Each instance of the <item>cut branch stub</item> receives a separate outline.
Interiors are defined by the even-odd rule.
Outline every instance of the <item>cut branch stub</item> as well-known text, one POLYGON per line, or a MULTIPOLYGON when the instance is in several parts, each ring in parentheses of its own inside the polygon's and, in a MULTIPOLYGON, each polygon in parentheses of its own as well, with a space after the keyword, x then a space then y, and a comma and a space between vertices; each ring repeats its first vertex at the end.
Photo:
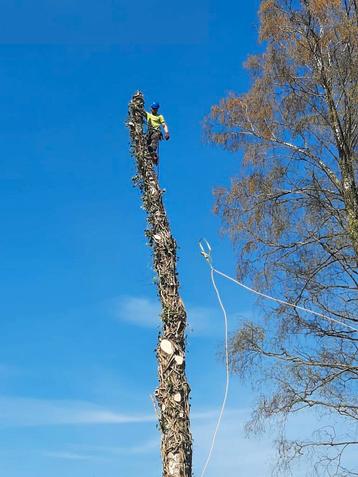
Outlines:
POLYGON ((162 339, 160 343, 160 349, 165 353, 168 355, 172 355, 174 353, 174 349, 173 345, 170 340, 162 339))
POLYGON ((183 365, 184 361, 184 360, 183 356, 179 355, 175 355, 174 359, 175 359, 176 364, 180 366, 183 365))

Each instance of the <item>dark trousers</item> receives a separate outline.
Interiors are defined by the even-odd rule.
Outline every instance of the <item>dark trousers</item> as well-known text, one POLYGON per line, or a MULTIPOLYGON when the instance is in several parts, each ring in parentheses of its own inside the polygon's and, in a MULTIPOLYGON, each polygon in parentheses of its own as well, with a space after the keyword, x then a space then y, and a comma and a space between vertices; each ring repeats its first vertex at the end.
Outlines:
POLYGON ((150 128, 147 133, 147 143, 150 154, 157 153, 158 153, 158 146, 159 142, 163 137, 161 132, 160 129, 150 128))

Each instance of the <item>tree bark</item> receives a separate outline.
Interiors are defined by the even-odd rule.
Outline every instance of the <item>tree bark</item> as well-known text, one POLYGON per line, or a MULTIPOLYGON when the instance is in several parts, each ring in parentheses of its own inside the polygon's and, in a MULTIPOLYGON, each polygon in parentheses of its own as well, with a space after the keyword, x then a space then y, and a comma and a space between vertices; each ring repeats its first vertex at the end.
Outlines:
POLYGON ((348 232, 358 261, 358 195, 354 175, 354 171, 352 161, 350 158, 342 157, 340 160, 340 165, 342 176, 342 194, 344 199, 347 216, 348 226, 348 232))
POLYGON ((163 192, 160 188, 150 155, 145 134, 143 130, 145 114, 144 109, 144 99, 141 92, 136 92, 129 104, 129 114, 127 124, 130 130, 132 156, 136 159, 137 173, 133 180, 142 193, 143 208, 146 210, 148 227, 145 233, 153 252, 154 268, 157 274, 157 289, 161 304, 162 329, 158 341, 157 350, 159 385, 155 393, 158 406, 159 425, 161 432, 161 452, 163 468, 163 477, 192 477, 192 441, 189 416, 190 409, 189 398, 190 388, 187 381, 185 370, 185 344, 186 312, 179 293, 179 284, 176 267, 177 258, 176 253, 176 243, 172 235, 162 198, 163 192))

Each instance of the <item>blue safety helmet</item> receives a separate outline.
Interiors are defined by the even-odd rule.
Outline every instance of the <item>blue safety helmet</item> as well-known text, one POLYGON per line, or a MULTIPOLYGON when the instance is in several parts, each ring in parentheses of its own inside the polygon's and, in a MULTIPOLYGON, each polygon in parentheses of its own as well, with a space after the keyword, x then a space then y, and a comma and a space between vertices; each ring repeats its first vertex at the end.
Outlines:
POLYGON ((151 106, 152 109, 159 109, 160 106, 158 102, 157 103, 156 101, 152 103, 151 106))

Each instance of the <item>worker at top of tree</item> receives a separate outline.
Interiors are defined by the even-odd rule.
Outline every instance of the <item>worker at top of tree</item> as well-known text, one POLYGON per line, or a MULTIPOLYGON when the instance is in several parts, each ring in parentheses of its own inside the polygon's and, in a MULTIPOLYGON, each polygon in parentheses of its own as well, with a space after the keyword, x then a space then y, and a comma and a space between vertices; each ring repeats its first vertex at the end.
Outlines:
POLYGON ((166 123, 163 115, 157 114, 160 106, 158 102, 153 102, 151 106, 151 112, 146 112, 146 118, 148 125, 147 139, 148 149, 151 155, 154 164, 158 164, 158 149, 159 141, 163 139, 163 135, 161 130, 161 126, 164 131, 164 136, 167 141, 170 137, 168 127, 166 123))

